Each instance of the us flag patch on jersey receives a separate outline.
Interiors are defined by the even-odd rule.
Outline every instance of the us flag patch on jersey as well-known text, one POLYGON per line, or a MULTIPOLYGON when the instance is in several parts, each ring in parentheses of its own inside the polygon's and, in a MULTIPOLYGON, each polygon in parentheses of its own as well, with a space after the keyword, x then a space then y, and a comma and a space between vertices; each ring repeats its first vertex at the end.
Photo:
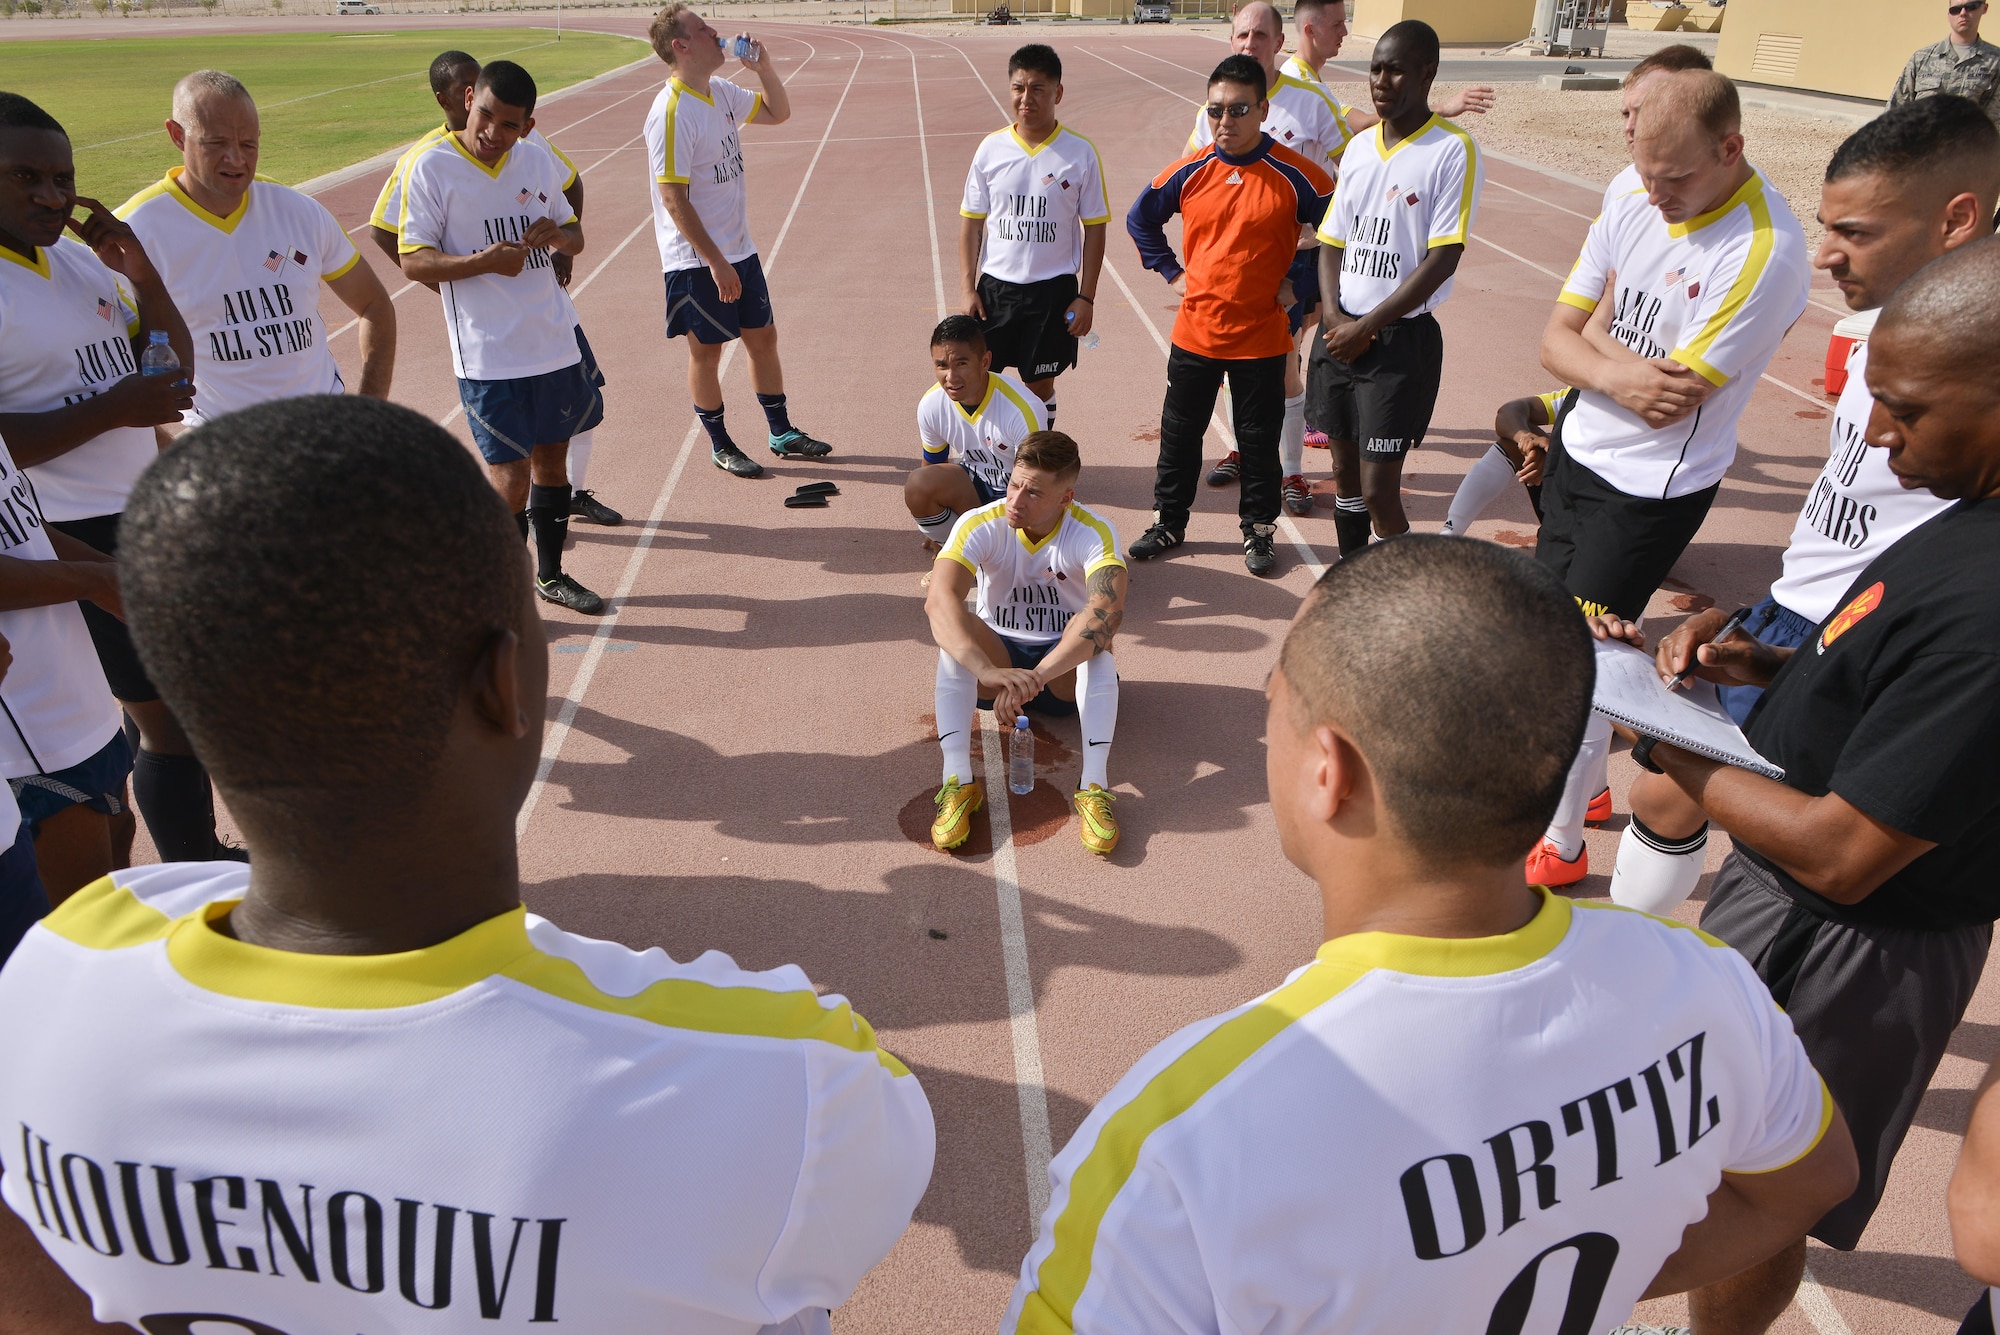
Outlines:
POLYGON ((1671 287, 1679 284, 1685 276, 1685 268, 1678 268, 1663 275, 1661 282, 1661 287, 1671 287))
POLYGON ((284 257, 275 250, 271 250, 262 266, 274 273, 279 271, 284 261, 284 257))
POLYGON ((101 297, 97 301, 97 315, 102 319, 111 323, 115 318, 114 306, 107 300, 101 297))

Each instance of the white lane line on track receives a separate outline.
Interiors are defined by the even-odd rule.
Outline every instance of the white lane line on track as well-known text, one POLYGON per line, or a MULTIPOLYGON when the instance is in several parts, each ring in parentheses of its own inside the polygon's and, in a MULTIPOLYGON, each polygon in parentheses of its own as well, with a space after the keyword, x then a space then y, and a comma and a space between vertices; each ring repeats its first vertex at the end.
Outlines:
MULTIPOLYGON (((1007 788, 1001 738, 996 718, 989 711, 982 722, 982 741, 992 853, 989 864, 994 878, 1006 995, 1031 1235, 1037 1236, 1049 1201, 1049 1165, 1053 1152, 1045 1073, 1040 1048, 1036 1001, 1026 939, 1025 922, 1016 856, 1011 829, 1011 794, 1007 788)), ((947 314, 934 200, 931 195, 927 140, 922 140, 934 286, 940 320, 947 314)), ((915 85, 917 68, 914 49, 883 35, 910 55, 915 85)), ((978 73, 963 49, 933 38, 924 38, 955 50, 978 73)), ((979 81, 1005 116, 1008 111, 981 77, 979 81)), ((920 137, 923 133, 920 86, 916 86, 920 137)))
MULTIPOLYGON (((626 601, 635 587, 646 556, 663 525, 666 512, 690 459, 702 428, 698 418, 689 427, 676 458, 635 545, 606 612, 598 622, 579 667, 565 693, 556 718, 545 735, 541 758, 534 780, 517 817, 516 838, 524 837, 598 666, 619 623, 626 601)), ((805 169, 785 221, 764 264, 767 274, 775 265, 780 250, 853 83, 852 74, 829 118, 820 145, 805 169)), ((651 221, 650 208, 645 221, 583 282, 586 287, 651 221)), ((726 348, 717 376, 725 375, 740 343, 733 342, 726 348)), ((800 39, 814 55, 812 43, 800 39)))
POLYGON ((1808 1267, 1804 1270, 1799 1288, 1795 1296, 1795 1305, 1821 1335, 1852 1335, 1851 1328, 1838 1311, 1829 1296, 1808 1267))

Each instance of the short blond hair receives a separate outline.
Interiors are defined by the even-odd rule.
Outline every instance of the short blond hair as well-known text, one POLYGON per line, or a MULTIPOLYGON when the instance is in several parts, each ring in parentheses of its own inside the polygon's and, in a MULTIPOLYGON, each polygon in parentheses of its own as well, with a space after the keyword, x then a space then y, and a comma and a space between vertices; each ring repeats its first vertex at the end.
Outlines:
POLYGON ((1698 126, 1709 140, 1716 143, 1741 130, 1741 104, 1735 84, 1725 76, 1710 70, 1690 70, 1668 73, 1653 83, 1639 112, 1634 127, 1634 139, 1659 137, 1686 123, 1698 126))
POLYGON ((649 26, 648 37, 653 50, 660 59, 671 67, 678 67, 672 44, 675 39, 683 36, 680 22, 683 15, 695 12, 692 6, 678 0, 674 0, 655 15, 649 26))
POLYGON ((194 127, 200 123, 200 105, 210 97, 239 98, 255 103, 245 85, 233 76, 219 70, 204 69, 191 72, 178 81, 173 90, 171 104, 172 118, 184 127, 194 127))

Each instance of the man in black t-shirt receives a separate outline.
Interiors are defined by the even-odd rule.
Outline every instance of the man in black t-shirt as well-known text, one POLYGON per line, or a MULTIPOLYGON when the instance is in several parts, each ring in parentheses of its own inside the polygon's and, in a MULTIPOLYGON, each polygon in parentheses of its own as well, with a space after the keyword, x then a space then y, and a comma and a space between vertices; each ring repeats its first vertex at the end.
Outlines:
MULTIPOLYGON (((1787 774, 1782 783, 1641 738, 1632 753, 1643 767, 1667 774, 1736 844, 1713 884, 1701 925, 1747 956, 1785 1009, 1852 1129, 1862 1171, 1856 1194, 1826 1215, 1810 1233, 1835 1248, 1853 1249, 1878 1202, 1894 1156, 1982 972, 2000 903, 2000 566, 2000 391, 1980 350, 2000 346, 2000 239, 1983 238, 1920 269, 1886 306, 1872 337, 1866 382, 1876 401, 1866 434, 1903 486, 1959 502, 1903 537, 1866 567, 1814 635, 1793 651, 1738 637, 1710 644, 1722 618, 1703 613, 1663 640, 1657 656, 1663 677, 1689 666, 1709 681, 1769 686, 1747 722, 1751 744, 1787 774)), ((1765 1264, 1690 1296, 1694 1327, 1761 1332, 1789 1303, 1805 1261, 1803 1241, 1765 1264)), ((1635 627, 1604 617, 1597 633, 1640 642, 1635 627)))

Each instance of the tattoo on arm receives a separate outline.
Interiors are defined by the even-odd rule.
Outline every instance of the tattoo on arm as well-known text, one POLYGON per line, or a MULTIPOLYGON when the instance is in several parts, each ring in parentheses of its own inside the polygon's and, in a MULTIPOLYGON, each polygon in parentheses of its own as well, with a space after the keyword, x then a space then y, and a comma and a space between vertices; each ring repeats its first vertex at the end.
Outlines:
POLYGON ((1103 566, 1089 575, 1086 584, 1089 602, 1081 615, 1086 619, 1080 637, 1093 644, 1098 652, 1109 652, 1123 618, 1122 596, 1118 581, 1123 571, 1117 566, 1103 566))

